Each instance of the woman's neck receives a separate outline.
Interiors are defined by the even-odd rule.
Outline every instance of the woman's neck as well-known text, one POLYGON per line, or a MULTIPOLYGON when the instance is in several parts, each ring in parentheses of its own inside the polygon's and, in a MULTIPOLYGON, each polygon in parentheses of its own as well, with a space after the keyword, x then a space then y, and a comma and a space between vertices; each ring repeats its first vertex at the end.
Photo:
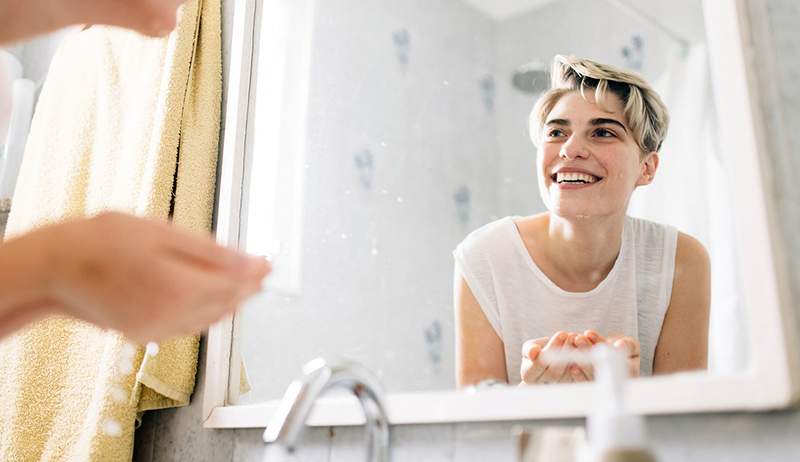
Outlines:
POLYGON ((540 230, 538 241, 547 243, 539 248, 548 268, 563 285, 573 289, 577 288, 582 290, 594 288, 606 277, 613 267, 622 245, 622 235, 625 215, 575 219, 569 219, 548 213, 540 230))

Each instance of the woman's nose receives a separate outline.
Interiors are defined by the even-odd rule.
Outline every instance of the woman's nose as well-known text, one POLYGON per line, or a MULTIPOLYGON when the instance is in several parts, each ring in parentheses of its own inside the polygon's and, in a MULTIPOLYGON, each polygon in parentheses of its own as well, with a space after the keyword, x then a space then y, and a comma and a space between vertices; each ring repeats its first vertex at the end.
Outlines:
POLYGON ((559 157, 569 160, 579 158, 584 158, 588 157, 588 153, 585 147, 573 136, 561 145, 559 152, 559 157))

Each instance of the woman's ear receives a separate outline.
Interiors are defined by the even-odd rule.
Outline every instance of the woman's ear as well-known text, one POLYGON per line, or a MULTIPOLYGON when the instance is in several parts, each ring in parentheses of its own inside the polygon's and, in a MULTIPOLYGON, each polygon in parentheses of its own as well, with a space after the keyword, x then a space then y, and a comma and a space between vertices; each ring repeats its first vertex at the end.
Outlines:
POLYGON ((641 186, 650 184, 654 180, 659 164, 659 156, 657 151, 652 151, 645 156, 640 163, 641 172, 635 186, 641 186))

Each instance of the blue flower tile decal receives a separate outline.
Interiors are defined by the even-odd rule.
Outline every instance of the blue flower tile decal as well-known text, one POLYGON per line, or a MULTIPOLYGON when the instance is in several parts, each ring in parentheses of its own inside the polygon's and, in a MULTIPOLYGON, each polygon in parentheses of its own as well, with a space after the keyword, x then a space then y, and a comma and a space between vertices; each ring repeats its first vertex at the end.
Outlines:
POLYGON ((393 40, 396 50, 396 56, 399 63, 404 66, 408 65, 409 61, 410 39, 410 34, 407 29, 400 29, 393 32, 393 40))
POLYGON ((359 179, 364 189, 371 189, 374 173, 374 165, 373 154, 368 148, 354 154, 354 161, 358 174, 359 179))
POLYGON ((643 68, 644 52, 644 39, 639 35, 632 35, 629 45, 624 46, 621 51, 624 59, 628 67, 633 70, 639 71, 643 68))
POLYGON ((424 336, 430 361, 435 371, 440 365, 442 360, 443 340, 443 331, 442 326, 439 320, 434 320, 424 331, 424 336))
POLYGON ((483 103, 487 111, 492 111, 494 107, 495 97, 495 92, 496 88, 495 81, 493 76, 487 73, 479 82, 483 103))
POLYGON ((466 225, 469 223, 471 210, 471 195, 470 190, 468 187, 461 185, 456 191, 453 197, 456 208, 457 219, 462 225, 466 225))

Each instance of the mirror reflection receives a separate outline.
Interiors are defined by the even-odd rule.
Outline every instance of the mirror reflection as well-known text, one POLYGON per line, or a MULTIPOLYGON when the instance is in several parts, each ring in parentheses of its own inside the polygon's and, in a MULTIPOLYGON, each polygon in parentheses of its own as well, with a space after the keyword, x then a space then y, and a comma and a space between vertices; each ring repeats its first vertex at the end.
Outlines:
POLYGON ((240 235, 247 252, 273 256, 275 270, 265 290, 246 307, 237 320, 238 340, 251 391, 239 401, 255 402, 278 398, 304 362, 318 356, 351 358, 377 372, 390 393, 500 384, 537 386, 593 380, 593 371, 585 364, 550 364, 545 352, 566 349, 589 350, 602 342, 625 352, 631 374, 638 377, 698 370, 725 375, 746 366, 745 327, 742 323, 727 166, 716 144, 714 108, 700 1, 458 0, 388 2, 359 0, 269 0, 260 4, 240 235))

